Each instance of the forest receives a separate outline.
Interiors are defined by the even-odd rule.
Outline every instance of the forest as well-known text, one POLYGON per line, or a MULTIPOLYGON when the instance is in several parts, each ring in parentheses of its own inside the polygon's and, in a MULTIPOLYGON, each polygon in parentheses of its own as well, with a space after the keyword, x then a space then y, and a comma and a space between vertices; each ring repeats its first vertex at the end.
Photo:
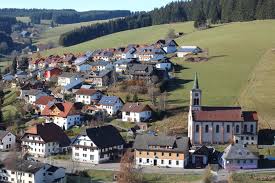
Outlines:
POLYGON ((149 26, 177 22, 192 21, 196 21, 200 23, 206 21, 210 24, 235 22, 238 21, 250 21, 260 19, 275 19, 275 0, 191 0, 189 1, 179 1, 170 3, 163 7, 155 9, 149 12, 137 12, 125 18, 110 21, 107 23, 97 24, 77 29, 64 34, 60 36, 59 44, 63 46, 70 46, 106 35, 121 31, 134 29, 149 26))
POLYGON ((41 9, 22 9, 6 8, 4 9, 0 9, 0 16, 19 17, 30 17, 32 23, 40 23, 40 20, 51 20, 55 22, 57 24, 67 24, 83 22, 90 21, 99 20, 110 19, 119 17, 123 17, 131 15, 131 12, 127 10, 111 10, 109 11, 97 10, 81 12, 78 12, 74 10, 70 9, 57 10, 41 9))

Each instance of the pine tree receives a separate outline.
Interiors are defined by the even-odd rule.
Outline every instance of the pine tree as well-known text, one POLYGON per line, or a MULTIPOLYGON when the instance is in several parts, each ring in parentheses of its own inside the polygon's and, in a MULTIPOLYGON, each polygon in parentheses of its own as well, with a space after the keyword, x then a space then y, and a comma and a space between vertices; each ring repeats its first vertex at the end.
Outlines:
POLYGON ((202 9, 201 9, 196 17, 194 24, 194 27, 197 28, 205 28, 207 25, 207 21, 206 16, 202 9))
POLYGON ((139 100, 138 95, 135 93, 133 97, 133 102, 138 102, 139 100))
POLYGON ((14 74, 17 72, 17 57, 14 57, 12 63, 11 69, 11 73, 14 74))
POLYGON ((233 0, 221 0, 221 20, 223 23, 227 23, 232 21, 232 17, 233 5, 234 5, 233 0))

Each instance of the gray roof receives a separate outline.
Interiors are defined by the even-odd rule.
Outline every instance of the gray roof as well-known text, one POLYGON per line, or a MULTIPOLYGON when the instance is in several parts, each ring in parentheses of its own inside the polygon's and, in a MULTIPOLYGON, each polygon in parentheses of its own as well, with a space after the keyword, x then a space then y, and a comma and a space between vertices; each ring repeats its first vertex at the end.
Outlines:
POLYGON ((79 77, 79 74, 77 73, 67 72, 63 72, 59 77, 71 78, 72 77, 79 77))
POLYGON ((24 93, 26 95, 31 95, 36 96, 42 93, 46 93, 41 90, 33 89, 29 89, 31 90, 25 90, 24 93))
POLYGON ((20 161, 15 161, 3 163, 5 164, 5 168, 8 170, 20 171, 28 173, 35 173, 45 166, 46 164, 40 162, 36 162, 24 160, 20 161))
POLYGON ((0 130, 0 140, 2 140, 9 132, 8 131, 0 130))
POLYGON ((187 137, 166 136, 163 135, 157 136, 146 134, 144 135, 140 135, 136 136, 136 137, 133 148, 135 149, 142 150, 157 150, 149 147, 152 146, 166 146, 173 147, 170 149, 160 149, 164 151, 181 152, 185 151, 189 149, 189 138, 187 137))
POLYGON ((93 62, 89 65, 94 66, 105 66, 111 63, 103 60, 98 60, 100 61, 93 62))
POLYGON ((103 96, 99 102, 100 105, 105 105, 112 106, 118 101, 116 100, 120 100, 120 98, 116 96, 103 96))
POLYGON ((224 154, 222 156, 223 159, 235 159, 239 160, 248 159, 259 159, 258 156, 253 153, 250 149, 246 147, 242 144, 231 144, 224 150, 224 154))
POLYGON ((134 64, 130 66, 129 73, 133 75, 151 75, 153 73, 154 69, 152 65, 138 64, 134 64))

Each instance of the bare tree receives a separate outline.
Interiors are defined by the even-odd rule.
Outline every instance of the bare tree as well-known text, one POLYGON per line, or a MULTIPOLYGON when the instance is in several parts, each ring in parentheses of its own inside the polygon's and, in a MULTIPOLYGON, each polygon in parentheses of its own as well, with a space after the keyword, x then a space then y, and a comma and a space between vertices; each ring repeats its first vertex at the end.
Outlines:
POLYGON ((118 183, 141 183, 142 181, 142 176, 139 171, 140 170, 135 169, 134 164, 134 154, 129 149, 123 156, 121 159, 120 166, 120 170, 118 174, 118 183))

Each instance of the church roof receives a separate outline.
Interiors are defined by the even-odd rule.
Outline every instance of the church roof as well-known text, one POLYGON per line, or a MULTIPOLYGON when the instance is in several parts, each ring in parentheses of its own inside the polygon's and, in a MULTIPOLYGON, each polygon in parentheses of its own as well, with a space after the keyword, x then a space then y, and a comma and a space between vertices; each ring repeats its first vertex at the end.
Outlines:
POLYGON ((193 115, 194 121, 217 122, 235 122, 254 121, 258 121, 258 119, 257 112, 253 111, 247 111, 243 112, 241 108, 242 107, 202 107, 201 110, 197 111, 193 111, 193 115))
POLYGON ((195 75, 194 86, 193 84, 193 89, 199 89, 199 85, 197 73, 195 75))

